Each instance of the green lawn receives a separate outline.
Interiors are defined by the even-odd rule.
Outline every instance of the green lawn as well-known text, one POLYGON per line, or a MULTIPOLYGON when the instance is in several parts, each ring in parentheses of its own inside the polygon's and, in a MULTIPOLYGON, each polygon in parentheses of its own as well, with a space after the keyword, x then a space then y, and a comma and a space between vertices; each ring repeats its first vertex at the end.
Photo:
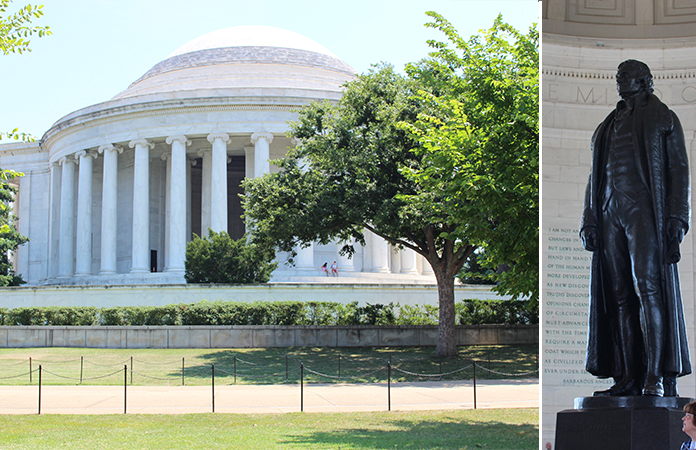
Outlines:
POLYGON ((304 364, 306 382, 372 382, 387 381, 387 362, 392 361, 392 381, 440 380, 440 377, 424 377, 410 374, 430 375, 443 373, 442 380, 469 380, 473 378, 472 361, 477 360, 476 379, 538 378, 538 347, 530 345, 480 346, 461 347, 457 358, 441 359, 434 357, 434 348, 422 347, 398 348, 278 348, 256 349, 114 349, 52 348, 4 349, 0 351, 0 385, 25 385, 38 383, 38 365, 42 366, 42 383, 48 385, 74 385, 78 384, 91 385, 116 385, 122 383, 124 367, 132 368, 132 385, 181 385, 183 368, 183 383, 187 385, 206 385, 210 383, 211 365, 215 365, 216 384, 272 384, 298 381, 300 376, 300 362, 304 364))
POLYGON ((332 413, 244 415, 224 414, 160 415, 114 415, 94 416, 80 415, 2 416, 2 431, 0 435, 0 450, 33 449, 174 449, 303 449, 512 449, 536 449, 538 445, 538 409, 508 409, 504 410, 472 410, 405 412, 332 413))

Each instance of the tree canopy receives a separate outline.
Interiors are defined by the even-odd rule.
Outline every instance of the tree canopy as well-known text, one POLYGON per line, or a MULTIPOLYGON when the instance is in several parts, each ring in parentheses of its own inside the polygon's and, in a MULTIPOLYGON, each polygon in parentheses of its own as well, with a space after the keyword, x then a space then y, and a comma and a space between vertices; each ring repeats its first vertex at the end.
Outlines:
POLYGON ((479 247, 485 248, 486 266, 508 265, 511 270, 501 275, 497 289, 516 298, 522 296, 538 301, 538 161, 538 33, 534 27, 525 36, 498 18, 491 29, 466 41, 460 37, 449 22, 434 12, 426 13, 434 20, 425 25, 442 31, 450 43, 429 41, 433 51, 420 62, 408 65, 404 77, 387 64, 379 65, 345 85, 344 96, 336 103, 313 103, 302 108, 288 133, 300 142, 283 159, 275 162, 281 171, 245 181, 244 208, 253 225, 253 240, 293 253, 295 248, 316 241, 325 244, 336 240, 345 244, 341 252, 353 253, 353 242, 365 244, 364 230, 370 231, 398 247, 413 249, 432 265, 439 289, 439 332, 436 353, 441 356, 451 356, 457 353, 455 330, 454 278, 469 256, 479 247))
MULTIPOLYGON (((40 18, 43 14, 43 5, 25 5, 16 12, 12 14, 7 13, 12 0, 0 0, 0 50, 4 56, 13 53, 20 54, 31 51, 29 37, 33 35, 37 35, 41 37, 52 34, 48 26, 30 26, 33 19, 40 18)), ((16 128, 11 131, 7 132, 0 131, 0 141, 4 138, 26 141, 33 141, 33 137, 30 134, 21 132, 16 128)))

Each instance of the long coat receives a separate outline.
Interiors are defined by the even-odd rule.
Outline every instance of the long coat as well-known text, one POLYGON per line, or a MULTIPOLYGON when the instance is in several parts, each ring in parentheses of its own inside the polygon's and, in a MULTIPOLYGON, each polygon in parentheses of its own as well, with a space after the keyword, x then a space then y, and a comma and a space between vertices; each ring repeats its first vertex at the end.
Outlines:
MULTIPOLYGON (((690 219, 690 200, 689 167, 682 128, 676 115, 654 95, 639 94, 630 117, 632 129, 636 166, 644 184, 651 194, 661 257, 662 296, 665 306, 666 345, 664 351, 663 373, 680 376, 692 373, 690 363, 677 266, 666 261, 667 243, 665 227, 667 218, 676 218, 683 222, 686 232, 690 219)), ((608 298, 603 286, 602 243, 600 239, 598 251, 593 252, 591 267, 589 327, 586 362, 586 370, 596 376, 622 378, 621 350, 616 343, 617 315, 614 311, 615 302, 608 298)), ((592 138, 592 168, 585 195, 584 207, 580 231, 589 226, 601 230, 600 194, 607 161, 606 151, 617 106, 597 128, 592 138)))

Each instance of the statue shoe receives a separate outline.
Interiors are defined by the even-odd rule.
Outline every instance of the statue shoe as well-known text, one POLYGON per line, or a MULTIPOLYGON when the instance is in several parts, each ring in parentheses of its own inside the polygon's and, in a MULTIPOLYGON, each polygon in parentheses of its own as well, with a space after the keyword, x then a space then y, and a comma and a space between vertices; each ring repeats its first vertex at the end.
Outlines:
POLYGON ((637 396, 641 395, 641 389, 638 383, 635 379, 630 379, 629 381, 623 380, 615 384, 606 390, 600 391, 596 391, 592 394, 595 396, 637 396))
POLYGON ((676 397, 678 396, 676 376, 672 375, 666 375, 663 377, 664 393, 664 397, 676 397))
POLYGON ((664 394, 664 390, 663 386, 662 377, 651 376, 649 375, 643 388, 642 393, 645 396, 657 396, 662 397, 664 394))

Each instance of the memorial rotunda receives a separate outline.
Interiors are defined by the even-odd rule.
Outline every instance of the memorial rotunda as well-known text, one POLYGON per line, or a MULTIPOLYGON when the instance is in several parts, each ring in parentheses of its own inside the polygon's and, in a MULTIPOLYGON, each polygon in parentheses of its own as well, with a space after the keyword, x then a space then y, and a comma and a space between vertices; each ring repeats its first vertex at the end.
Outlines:
MULTIPOLYGON (((15 254, 15 270, 31 285, 122 285, 183 283, 185 248, 192 235, 207 235, 207 229, 226 231, 235 239, 246 232, 239 197, 243 177, 256 177, 275 169, 268 161, 283 156, 293 143, 285 134, 297 108, 315 100, 337 101, 341 95, 341 86, 355 76, 354 70, 321 45, 301 35, 276 28, 254 26, 223 29, 201 37, 182 46, 110 100, 75 111, 57 121, 36 143, 0 144, 0 167, 23 172, 14 208, 20 232, 31 239, 15 254)), ((340 277, 330 282, 435 284, 428 264, 411 250, 397 250, 373 234, 351 260, 338 256, 337 245, 316 245, 300 250, 295 268, 283 265, 284 255, 277 256, 281 264, 272 281, 317 282, 327 281, 319 269, 323 261, 338 262, 340 277)))

